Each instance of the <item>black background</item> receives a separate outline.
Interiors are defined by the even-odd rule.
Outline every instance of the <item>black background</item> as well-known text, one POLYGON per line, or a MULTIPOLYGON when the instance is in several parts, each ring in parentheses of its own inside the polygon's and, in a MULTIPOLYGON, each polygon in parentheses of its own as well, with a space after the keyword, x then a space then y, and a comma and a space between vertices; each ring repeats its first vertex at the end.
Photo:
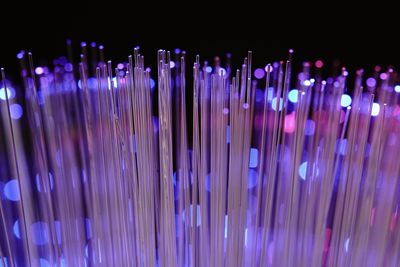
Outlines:
POLYGON ((289 2, 265 1, 261 3, 246 1, 217 2, 193 1, 183 3, 146 1, 132 1, 128 3, 117 1, 105 2, 68 2, 39 3, 15 3, 1 10, 2 32, 0 55, 0 64, 12 76, 18 68, 16 54, 22 49, 33 52, 35 64, 47 64, 56 56, 66 55, 65 39, 69 38, 78 46, 81 41, 92 42, 105 45, 107 58, 116 61, 125 60, 134 46, 140 45, 146 64, 154 65, 157 48, 170 49, 178 47, 187 51, 190 58, 199 53, 203 59, 211 59, 217 55, 223 56, 230 51, 236 60, 242 60, 248 49, 254 52, 254 66, 263 66, 267 63, 278 60, 285 59, 289 48, 295 49, 295 63, 299 65, 301 61, 322 59, 328 67, 336 58, 351 71, 362 67, 368 71, 378 64, 385 67, 389 65, 399 66, 399 21, 395 6, 389 3, 377 2, 368 6, 364 3, 349 3, 329 2, 293 4, 289 2))

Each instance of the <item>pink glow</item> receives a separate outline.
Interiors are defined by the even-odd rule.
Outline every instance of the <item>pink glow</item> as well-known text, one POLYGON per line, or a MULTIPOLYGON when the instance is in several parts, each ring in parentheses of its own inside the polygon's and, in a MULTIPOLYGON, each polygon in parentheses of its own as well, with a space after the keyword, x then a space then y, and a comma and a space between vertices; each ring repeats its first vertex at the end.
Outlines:
POLYGON ((315 63, 316 68, 322 68, 324 64, 323 63, 321 60, 317 60, 315 63))

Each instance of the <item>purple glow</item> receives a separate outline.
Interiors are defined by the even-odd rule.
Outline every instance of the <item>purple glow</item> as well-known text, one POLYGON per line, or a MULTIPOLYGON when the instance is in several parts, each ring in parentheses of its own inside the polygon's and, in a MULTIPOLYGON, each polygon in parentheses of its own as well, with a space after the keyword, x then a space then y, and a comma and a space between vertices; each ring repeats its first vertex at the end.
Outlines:
POLYGON ((178 48, 177 47, 174 51, 175 54, 180 54, 181 50, 178 48))
POLYGON ((314 134, 315 132, 315 122, 313 120, 309 119, 306 121, 304 134, 308 136, 310 136, 314 134))
POLYGON ((380 75, 380 79, 385 80, 389 77, 388 76, 386 73, 381 73, 380 75))
POLYGON ((117 68, 121 70, 124 69, 124 64, 120 63, 118 65, 117 63, 117 68))
POLYGON ((174 61, 170 61, 170 67, 171 69, 175 67, 175 62, 174 61))
POLYGON ((24 55, 24 52, 19 52, 17 55, 18 60, 19 59, 22 59, 24 55))
POLYGON ((34 244, 39 245, 44 245, 48 243, 49 241, 49 228, 47 224, 47 223, 40 221, 37 222, 32 224, 30 228, 31 230, 32 236, 32 240, 34 244))
POLYGON ((376 80, 374 78, 370 77, 371 78, 368 78, 366 82, 367 86, 371 87, 375 87, 376 85, 376 80))
POLYGON ((12 201, 19 201, 20 199, 20 194, 18 182, 16 179, 12 179, 5 184, 4 189, 4 194, 6 198, 12 201))
POLYGON ((259 68, 257 68, 254 72, 254 76, 258 79, 262 79, 264 77, 265 73, 263 69, 259 68))

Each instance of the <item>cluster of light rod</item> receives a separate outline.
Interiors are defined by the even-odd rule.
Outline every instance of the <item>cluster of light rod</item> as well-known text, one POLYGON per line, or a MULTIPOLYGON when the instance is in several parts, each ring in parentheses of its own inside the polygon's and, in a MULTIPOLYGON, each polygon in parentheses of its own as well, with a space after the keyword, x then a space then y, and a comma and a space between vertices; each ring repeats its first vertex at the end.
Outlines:
POLYGON ((400 232, 398 212, 400 187, 398 155, 400 151, 400 112, 399 99, 400 85, 396 84, 397 74, 392 69, 376 72, 373 77, 365 78, 362 71, 357 72, 350 92, 345 68, 337 76, 324 78, 319 74, 324 62, 305 63, 292 85, 291 50, 287 61, 252 70, 252 52, 245 58, 241 69, 235 71, 228 65, 202 63, 198 55, 191 69, 186 66, 186 53, 177 49, 174 53, 159 50, 156 70, 147 69, 137 48, 125 63, 104 62, 103 47, 82 44, 81 62, 75 66, 70 58, 57 59, 53 68, 34 66, 31 53, 19 52, 24 90, 11 84, 2 68, 0 96, 1 119, 0 124, 0 266, 169 266, 400 266, 400 232))

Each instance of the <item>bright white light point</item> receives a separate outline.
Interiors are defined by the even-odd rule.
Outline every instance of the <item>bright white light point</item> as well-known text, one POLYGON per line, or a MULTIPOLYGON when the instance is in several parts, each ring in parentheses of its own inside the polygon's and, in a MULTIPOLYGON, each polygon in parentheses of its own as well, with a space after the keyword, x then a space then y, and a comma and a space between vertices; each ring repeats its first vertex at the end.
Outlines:
POLYGON ((207 73, 211 73, 212 71, 212 67, 208 66, 207 65, 206 70, 207 73))
MULTIPOLYGON (((0 99, 2 100, 6 100, 6 92, 4 88, 2 87, 0 90, 0 99)), ((7 88, 7 95, 8 99, 12 99, 14 96, 12 90, 13 89, 7 88)))
MULTIPOLYGON (((272 100, 272 101, 271 105, 273 110, 276 110, 277 108, 277 104, 278 100, 277 97, 274 97, 272 100)), ((281 111, 283 107, 283 99, 281 98, 279 98, 279 111, 281 111)))
POLYGON ((228 215, 225 215, 225 220, 224 233, 224 237, 227 238, 228 236, 228 215))
POLYGON ((258 150, 255 148, 251 148, 250 150, 250 154, 249 167, 252 168, 256 168, 258 163, 258 150))
POLYGON ((349 245, 350 239, 351 238, 347 238, 344 245, 346 253, 347 252, 348 252, 349 245))
POLYGON ((40 75, 44 73, 44 69, 42 67, 38 67, 35 69, 35 73, 38 75, 40 75))
POLYGON ((219 75, 220 73, 223 77, 226 73, 226 70, 224 68, 220 68, 218 72, 219 75))
POLYGON ((347 107, 351 105, 352 101, 351 97, 349 95, 345 94, 344 93, 341 97, 341 106, 343 107, 347 107))
POLYGON ((171 69, 175 67, 175 62, 174 61, 170 61, 170 67, 171 69))
POLYGON ((298 90, 296 89, 291 89, 293 90, 289 91, 288 96, 289 101, 293 103, 297 103, 298 101, 298 90))
POLYGON ((16 179, 12 179, 5 184, 4 189, 4 194, 6 198, 12 201, 19 201, 20 199, 20 194, 18 182, 16 179))
POLYGON ((396 85, 394 88, 394 91, 398 93, 400 93, 400 85, 396 85))
POLYGON ((21 105, 17 104, 14 104, 10 105, 10 115, 12 119, 17 119, 21 118, 23 114, 23 110, 21 105))
POLYGON ((379 113, 380 109, 380 105, 377 103, 373 103, 371 113, 372 116, 377 116, 379 113))
POLYGON ((310 86, 311 85, 311 81, 309 80, 305 80, 303 83, 304 86, 310 86))
POLYGON ((307 165, 307 161, 305 162, 303 162, 299 167, 299 172, 298 170, 299 175, 302 180, 306 180, 307 165))
POLYGON ((310 81, 310 83, 315 83, 315 79, 313 78, 311 78, 310 81))
POLYGON ((264 69, 265 69, 265 72, 268 72, 268 68, 271 73, 273 71, 273 67, 270 65, 266 65, 264 69))

